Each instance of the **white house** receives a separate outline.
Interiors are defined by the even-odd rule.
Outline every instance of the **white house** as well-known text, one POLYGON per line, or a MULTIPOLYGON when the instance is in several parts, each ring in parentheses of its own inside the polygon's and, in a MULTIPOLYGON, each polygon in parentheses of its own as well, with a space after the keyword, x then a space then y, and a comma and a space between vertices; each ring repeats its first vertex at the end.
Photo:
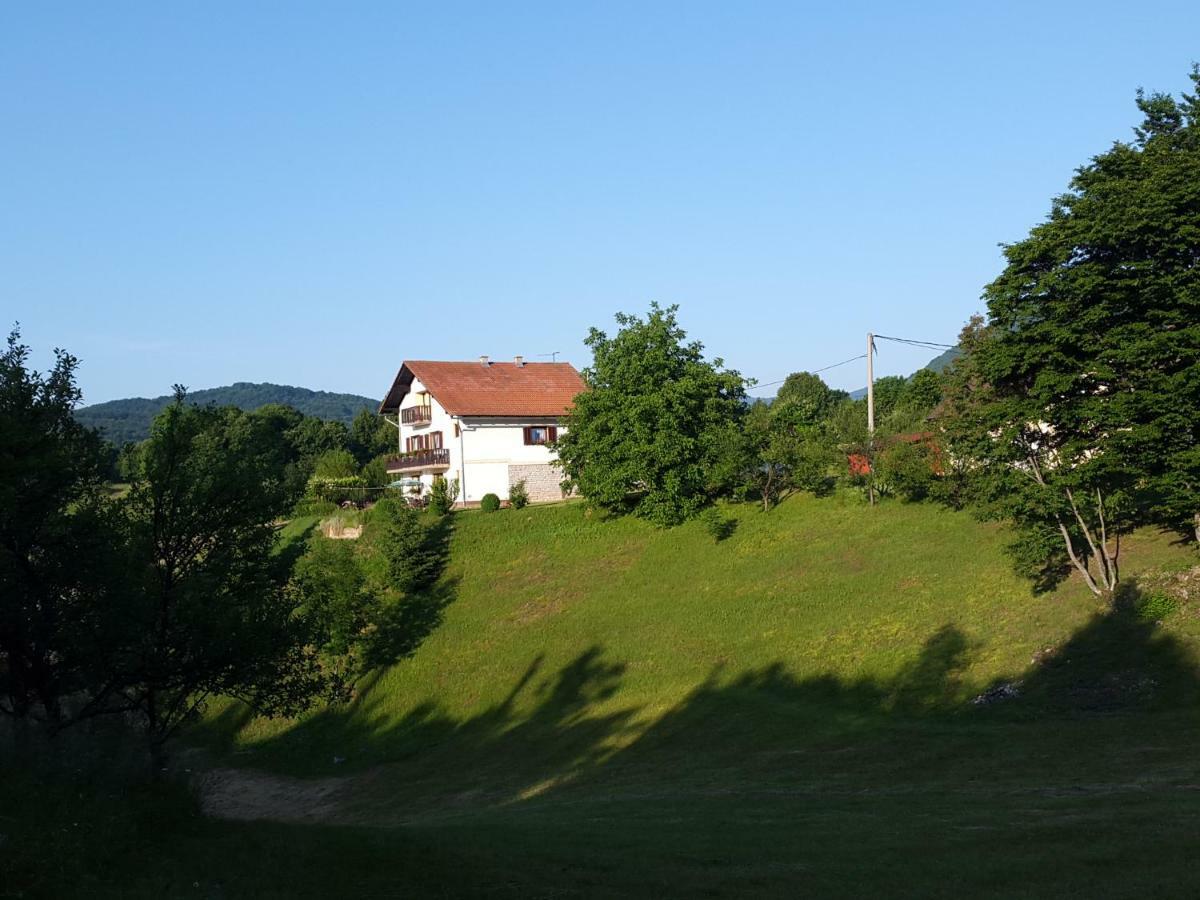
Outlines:
POLYGON ((561 472, 550 464, 556 456, 549 446, 562 430, 561 420, 585 385, 576 369, 568 363, 527 363, 519 356, 512 362, 493 362, 483 356, 476 362, 404 361, 379 411, 398 427, 400 453, 388 460, 388 472, 419 483, 425 492, 439 475, 459 482, 459 503, 477 503, 488 492, 506 498, 511 485, 523 480, 532 501, 562 499, 561 472))

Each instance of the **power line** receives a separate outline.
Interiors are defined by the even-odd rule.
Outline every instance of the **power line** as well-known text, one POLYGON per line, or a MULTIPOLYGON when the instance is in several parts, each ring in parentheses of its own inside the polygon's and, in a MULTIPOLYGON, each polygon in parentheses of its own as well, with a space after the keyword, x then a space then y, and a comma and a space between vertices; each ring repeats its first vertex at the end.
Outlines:
MULTIPOLYGON (((875 334, 873 338, 886 340, 927 349, 955 349, 957 345, 913 339, 904 338, 875 334)), ((868 354, 864 353, 845 360, 820 368, 809 370, 810 374, 818 374, 866 358, 868 354)), ((756 384, 755 387, 767 387, 781 384, 788 379, 784 378, 774 381, 756 384)))
POLYGON ((903 338, 874 334, 875 338, 931 349, 954 349, 957 345, 946 344, 921 340, 903 338))
MULTIPOLYGON (((846 360, 816 369, 809 370, 810 374, 817 374, 865 358, 866 354, 864 353, 846 360)), ((758 383, 754 387, 766 387, 781 384, 788 379, 784 378, 779 380, 765 383, 758 383)))

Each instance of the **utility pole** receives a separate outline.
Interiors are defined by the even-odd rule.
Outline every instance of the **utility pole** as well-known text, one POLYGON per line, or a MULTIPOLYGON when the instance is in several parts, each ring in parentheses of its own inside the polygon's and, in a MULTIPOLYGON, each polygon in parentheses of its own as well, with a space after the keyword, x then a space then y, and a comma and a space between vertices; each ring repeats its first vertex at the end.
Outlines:
POLYGON ((869 501, 871 506, 875 506, 874 473, 874 435, 875 425, 874 402, 873 369, 874 339, 873 333, 867 332, 867 421, 868 435, 867 439, 868 487, 869 501))
POLYGON ((867 424, 869 437, 873 435, 875 427, 874 404, 873 369, 874 335, 870 331, 867 335, 867 412, 868 419, 867 424))

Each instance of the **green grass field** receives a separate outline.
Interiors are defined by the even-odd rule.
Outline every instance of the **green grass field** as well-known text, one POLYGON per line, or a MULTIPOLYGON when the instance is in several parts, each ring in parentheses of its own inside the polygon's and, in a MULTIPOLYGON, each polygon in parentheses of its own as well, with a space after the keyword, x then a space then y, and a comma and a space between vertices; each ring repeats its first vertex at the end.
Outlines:
MULTIPOLYGON (((889 503, 872 510, 844 494, 827 499, 794 498, 769 514, 734 506, 735 533, 716 544, 698 523, 662 532, 628 519, 603 520, 578 504, 455 515, 450 565, 415 617, 429 633, 410 658, 365 680, 355 703, 288 722, 254 720, 233 704, 214 709, 177 755, 181 765, 212 769, 203 791, 208 811, 275 821, 234 821, 204 816, 185 791, 116 788, 86 768, 10 779, 0 795, 6 806, 41 804, 38 816, 0 819, 12 896, 753 896, 1188 896, 1200 891, 1191 858, 1200 811, 1197 607, 1137 600, 1169 576, 1182 591, 1197 554, 1162 534, 1138 533, 1124 545, 1127 594, 1113 613, 1074 582, 1036 597, 1002 557, 1003 530, 933 506, 889 503), (1020 696, 980 706, 971 698, 1011 682, 1020 696)), ((288 535, 300 540, 312 522, 291 525, 288 535)))

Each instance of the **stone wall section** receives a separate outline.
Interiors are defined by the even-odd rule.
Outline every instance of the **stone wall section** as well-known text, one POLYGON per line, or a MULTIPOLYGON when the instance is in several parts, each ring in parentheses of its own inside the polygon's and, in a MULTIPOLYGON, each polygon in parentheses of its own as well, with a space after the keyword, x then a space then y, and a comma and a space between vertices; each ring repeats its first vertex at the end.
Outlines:
POLYGON ((524 479, 529 499, 533 502, 541 502, 561 500, 565 495, 561 487, 562 471, 558 468, 549 464, 508 464, 508 477, 510 487, 524 479))

